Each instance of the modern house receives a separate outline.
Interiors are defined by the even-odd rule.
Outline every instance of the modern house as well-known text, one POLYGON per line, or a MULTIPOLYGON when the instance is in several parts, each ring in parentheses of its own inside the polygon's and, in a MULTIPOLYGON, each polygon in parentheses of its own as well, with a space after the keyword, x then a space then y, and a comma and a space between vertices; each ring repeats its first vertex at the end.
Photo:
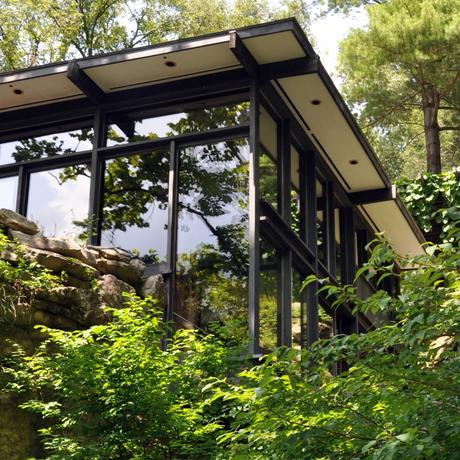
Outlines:
MULTIPOLYGON (((376 232, 384 232, 397 253, 422 254, 423 236, 400 201, 379 162, 297 22, 291 19, 235 30, 0 74, 0 206, 12 209, 40 223, 45 235, 86 239, 92 244, 119 247, 138 253, 148 265, 146 275, 163 275, 167 287, 166 316, 185 326, 204 327, 215 321, 224 326, 231 337, 244 339, 249 334, 252 352, 256 354, 277 345, 307 346, 319 337, 320 323, 329 317, 334 333, 360 332, 374 327, 376 318, 353 314, 346 305, 334 311, 326 298, 318 298, 315 284, 300 293, 301 280, 312 273, 342 283, 352 283, 357 266, 367 261, 367 244, 376 232)), ((396 281, 386 280, 385 290, 397 291, 396 281)), ((375 290, 370 282, 362 290, 375 290)))

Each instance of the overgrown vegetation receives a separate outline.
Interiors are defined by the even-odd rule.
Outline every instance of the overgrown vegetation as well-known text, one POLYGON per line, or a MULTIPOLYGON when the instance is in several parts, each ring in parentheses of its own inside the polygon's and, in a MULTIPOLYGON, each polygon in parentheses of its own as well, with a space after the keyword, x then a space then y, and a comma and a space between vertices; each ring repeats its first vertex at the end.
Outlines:
POLYGON ((66 275, 58 276, 55 275, 35 261, 26 248, 18 242, 7 237, 0 229, 0 323, 5 320, 9 321, 17 314, 18 306, 22 306, 29 305, 39 289, 49 289, 59 286, 66 275))
POLYGON ((401 294, 394 299, 381 290, 367 300, 358 299, 354 286, 334 287, 323 281, 323 289, 335 298, 337 303, 351 302, 357 311, 393 312, 394 322, 369 333, 319 341, 309 352, 278 349, 251 369, 238 359, 241 353, 224 346, 214 335, 205 336, 189 331, 178 331, 164 351, 161 338, 168 334, 168 326, 161 322, 152 300, 132 299, 126 309, 113 311, 114 322, 84 331, 65 332, 41 328, 49 337, 32 357, 27 357, 18 349, 9 365, 4 367, 12 379, 8 391, 18 392, 31 391, 34 397, 23 406, 42 415, 44 423, 42 434, 51 459, 161 459, 165 458, 262 459, 314 458, 319 459, 367 458, 371 459, 456 458, 460 441, 460 358, 458 348, 458 335, 460 328, 460 251, 451 244, 430 247, 427 255, 410 260, 394 255, 384 241, 379 241, 367 266, 360 270, 360 276, 377 271, 382 277, 389 276, 395 262, 404 268, 415 264, 416 269, 401 273, 401 294), (349 370, 337 376, 332 370, 341 359, 348 363, 349 370))
POLYGON ((421 228, 427 235, 429 241, 434 241, 445 242, 452 241, 452 231, 455 227, 460 219, 460 168, 457 168, 452 171, 440 174, 425 174, 415 179, 401 179, 398 183, 398 190, 405 204, 421 228))

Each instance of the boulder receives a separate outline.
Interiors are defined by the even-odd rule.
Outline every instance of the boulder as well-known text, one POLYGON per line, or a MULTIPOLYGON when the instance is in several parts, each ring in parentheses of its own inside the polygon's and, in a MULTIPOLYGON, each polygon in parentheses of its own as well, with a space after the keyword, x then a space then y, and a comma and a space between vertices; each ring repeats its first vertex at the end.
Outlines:
POLYGON ((102 276, 99 282, 100 288, 102 292, 102 300, 105 305, 112 307, 116 307, 120 308, 123 307, 125 301, 124 300, 123 293, 130 293, 134 294, 135 292, 134 288, 130 285, 111 274, 107 274, 102 276))
POLYGON ((19 231, 11 230, 9 233, 12 238, 25 245, 34 248, 54 252, 61 255, 69 257, 78 258, 78 260, 81 256, 82 247, 72 240, 51 238, 40 235, 29 235, 19 231))
POLYGON ((26 234, 33 235, 39 233, 39 227, 34 223, 28 220, 23 216, 8 209, 2 208, 0 210, 0 225, 6 227, 13 230, 17 230, 22 232, 26 234))
POLYGON ((137 287, 141 282, 141 278, 145 268, 145 264, 139 259, 133 259, 128 263, 111 259, 101 258, 100 257, 97 262, 97 267, 100 272, 106 274, 111 274, 131 285, 137 287))
POLYGON ((68 258, 50 251, 38 249, 31 249, 30 251, 31 257, 44 267, 56 273, 64 271, 71 276, 84 281, 90 281, 98 277, 99 273, 96 269, 77 260, 72 258, 68 258))
POLYGON ((103 247, 99 246, 95 246, 89 245, 88 249, 96 252, 102 257, 106 259, 124 262, 128 263, 134 258, 131 253, 121 248, 103 247))
POLYGON ((101 306, 100 298, 97 292, 71 287, 59 287, 51 289, 38 291, 36 295, 36 299, 32 304, 32 309, 35 315, 36 310, 45 311, 57 317, 61 317, 74 323, 79 326, 90 326, 95 324, 99 324, 105 321, 105 313, 101 306))
POLYGON ((164 280, 162 275, 158 274, 156 275, 152 275, 145 279, 141 289, 141 296, 144 297, 151 296, 158 299, 162 299, 165 295, 165 285, 164 280))

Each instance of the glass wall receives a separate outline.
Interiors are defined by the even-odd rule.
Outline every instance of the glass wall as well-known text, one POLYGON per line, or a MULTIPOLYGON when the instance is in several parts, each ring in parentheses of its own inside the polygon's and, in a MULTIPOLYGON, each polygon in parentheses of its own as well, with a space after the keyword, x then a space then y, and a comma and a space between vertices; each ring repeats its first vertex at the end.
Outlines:
POLYGON ((264 351, 268 351, 277 346, 278 340, 278 321, 280 301, 279 277, 280 271, 280 256, 277 251, 268 244, 265 240, 261 239, 260 244, 260 255, 261 253, 260 267, 259 324, 259 332, 260 338, 259 342, 260 348, 264 351))
POLYGON ((117 123, 117 115, 109 116, 109 125, 107 133, 107 145, 111 146, 144 140, 153 139, 189 133, 200 132, 242 124, 249 122, 249 104, 246 102, 235 104, 231 104, 223 106, 196 109, 172 114, 152 116, 147 115, 129 114, 123 115, 122 121, 117 123), (120 127, 129 126, 131 122, 133 131, 129 137, 120 127))
POLYGON ((277 125, 264 108, 261 106, 260 115, 260 136, 261 150, 259 158, 259 179, 260 197, 272 205, 273 209, 278 209, 279 203, 279 180, 277 144, 277 140, 278 130, 277 125))
POLYGON ((305 277, 300 274, 297 270, 293 270, 292 275, 292 344, 294 348, 306 347, 307 343, 307 310, 306 291, 301 289, 305 277))
POLYGON ((88 211, 90 176, 88 168, 84 165, 33 173, 30 177, 30 182, 27 218, 37 223, 44 235, 51 237, 64 237, 76 240, 84 241, 86 234, 86 222, 88 211))
POLYGON ((159 150, 148 153, 117 158, 106 162, 104 185, 105 189, 104 198, 101 245, 119 247, 137 254, 147 263, 158 263, 166 261, 167 250, 168 206, 169 150, 159 150))
POLYGON ((16 206, 16 201, 18 181, 18 176, 5 178, 0 179, 0 208, 6 208, 11 210, 15 210, 16 206))
POLYGON ((294 232, 300 237, 300 157, 298 152, 295 148, 291 146, 291 227, 294 232))
POLYGON ((0 165, 41 158, 52 157, 57 155, 68 154, 92 149, 92 139, 93 135, 92 130, 88 128, 60 133, 24 139, 0 144, 0 165))
POLYGON ((240 140, 180 149, 179 157, 178 237, 177 242, 177 282, 176 303, 174 311, 176 322, 185 327, 206 327, 212 322, 225 327, 225 334, 240 343, 247 340, 248 302, 247 280, 248 272, 248 164, 249 147, 246 140, 240 140))

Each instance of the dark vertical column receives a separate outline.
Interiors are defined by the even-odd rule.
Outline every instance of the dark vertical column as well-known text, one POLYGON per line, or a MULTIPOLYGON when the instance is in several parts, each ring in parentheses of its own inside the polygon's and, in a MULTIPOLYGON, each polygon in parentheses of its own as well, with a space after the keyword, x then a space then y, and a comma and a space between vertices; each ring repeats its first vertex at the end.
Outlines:
POLYGON ((167 283, 167 302, 165 314, 165 321, 170 322, 174 320, 174 310, 176 298, 176 271, 177 249, 177 232, 178 210, 179 164, 179 153, 175 141, 171 141, 170 146, 170 161, 168 187, 168 230, 167 253, 167 260, 169 272, 167 283))
POLYGON ((16 212, 26 217, 27 211, 29 191, 30 177, 29 172, 23 167, 25 166, 20 166, 18 176, 18 184, 16 202, 16 212))
POLYGON ((105 114, 100 107, 95 110, 93 133, 93 143, 91 163, 91 169, 89 215, 88 239, 90 244, 96 245, 100 244, 101 236, 103 203, 104 183, 104 162, 98 153, 98 149, 106 145, 106 127, 105 114))
MULTIPOLYGON (((315 258, 314 264, 316 274, 318 265, 317 234, 317 204, 316 181, 316 161, 314 151, 308 151, 305 160, 305 170, 302 172, 305 174, 306 206, 306 223, 304 231, 306 232, 305 237, 306 244, 313 253, 315 258)), ((319 336, 319 323, 318 300, 317 290, 319 285, 315 282, 307 286, 307 314, 308 346, 318 340, 319 336)))
MULTIPOLYGON (((284 250, 281 255, 280 272, 281 270, 280 283, 278 287, 281 294, 280 314, 278 316, 278 336, 279 344, 289 347, 292 345, 292 291, 291 287, 292 281, 292 255, 290 250, 284 250)), ((290 226, 291 220, 291 160, 290 133, 289 122, 284 119, 278 130, 278 168, 280 168, 280 175, 279 173, 281 187, 280 202, 280 213, 284 221, 290 226)))
POLYGON ((368 245, 368 235, 366 230, 364 229, 360 229, 356 231, 357 239, 357 259, 358 257, 357 263, 360 268, 364 263, 368 262, 368 254, 366 248, 367 243, 368 245))
POLYGON ((341 249, 342 271, 341 275, 342 284, 352 284, 354 280, 356 270, 355 251, 354 222, 353 224, 353 209, 349 207, 340 209, 340 219, 341 249))
POLYGON ((336 250, 335 227, 335 213, 334 211, 335 207, 334 188, 332 182, 328 182, 326 186, 324 215, 326 220, 326 241, 327 267, 330 274, 335 278, 336 274, 336 250))
MULTIPOLYGON (((356 271, 355 250, 355 241, 354 228, 353 209, 349 207, 340 209, 340 223, 341 245, 341 281, 343 285, 352 284, 354 281, 356 271)), ((339 333, 344 334, 349 334, 354 332, 358 332, 359 323, 356 317, 352 318, 341 318, 339 322, 339 333)))
POLYGON ((259 224, 260 215, 259 204, 259 130, 260 100, 259 86, 257 81, 254 81, 250 90, 250 124, 249 145, 250 149, 249 154, 249 256, 249 272, 248 276, 249 296, 248 320, 250 345, 250 353, 255 354, 259 353, 259 302, 260 280, 260 257, 259 224))

